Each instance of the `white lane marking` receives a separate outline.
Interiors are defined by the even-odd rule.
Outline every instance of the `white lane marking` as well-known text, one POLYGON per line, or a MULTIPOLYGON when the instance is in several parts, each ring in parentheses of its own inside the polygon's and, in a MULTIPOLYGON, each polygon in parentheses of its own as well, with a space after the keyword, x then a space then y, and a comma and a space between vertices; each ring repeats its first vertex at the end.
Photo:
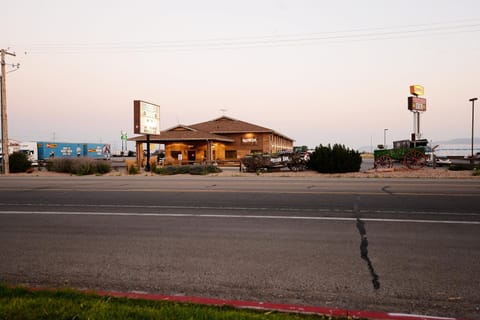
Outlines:
MULTIPOLYGON (((267 211, 290 212, 306 212, 329 213, 345 213, 350 214, 356 212, 358 212, 351 209, 336 209, 314 208, 289 208, 267 207, 236 207, 226 206, 222 207, 204 206, 183 206, 147 205, 116 205, 108 204, 104 205, 100 204, 47 204, 21 203, 17 203, 13 204, 9 203, 0 203, 0 206, 11 207, 31 206, 57 208, 85 207, 98 208, 106 208, 117 209, 126 208, 147 209, 170 210, 182 209, 203 210, 209 210, 216 211, 220 210, 241 211, 267 211)), ((391 214, 414 215, 434 215, 439 216, 443 215, 458 216, 479 216, 479 213, 467 212, 462 213, 458 212, 443 212, 421 211, 382 210, 357 210, 362 214, 391 214)))
POLYGON ((413 314, 395 313, 388 313, 389 316, 398 317, 408 317, 420 319, 426 319, 445 320, 456 320, 457 318, 442 317, 434 316, 419 315, 413 314))
MULTIPOLYGON (((407 191, 398 190, 400 191, 390 190, 392 193, 387 193, 381 190, 364 191, 356 190, 349 191, 331 190, 317 190, 313 189, 309 190, 288 190, 278 189, 276 190, 261 190, 262 193, 269 194, 297 194, 320 195, 353 195, 396 196, 416 196, 429 197, 431 196, 460 197, 464 198, 469 197, 477 197, 480 195, 476 192, 469 191, 469 193, 456 191, 456 193, 446 193, 435 192, 429 193, 423 189, 422 193, 407 191)), ((137 192, 143 192, 159 193, 163 192, 174 193, 236 193, 240 192, 250 194, 259 192, 259 190, 239 189, 231 189, 216 187, 216 189, 209 188, 205 189, 152 188, 120 189, 115 188, 99 190, 97 192, 126 192, 130 193, 137 192)), ((63 192, 67 191, 82 192, 91 192, 91 185, 86 185, 84 186, 57 188, 20 188, 0 187, 0 191, 25 191, 44 192, 59 191, 63 192), (89 188, 87 189, 82 189, 81 187, 89 188)))
MULTIPOLYGON (((125 216, 148 217, 183 217, 206 218, 239 219, 264 219, 287 220, 306 220, 329 221, 356 221, 357 218, 337 217, 323 217, 319 216, 315 217, 301 216, 283 216, 261 215, 232 215, 210 214, 182 214, 160 213, 143 213, 135 212, 131 213, 107 212, 75 212, 53 211, 0 211, 0 214, 7 215, 7 214, 28 215, 75 215, 98 216, 125 216)), ((480 225, 480 221, 469 221, 447 220, 432 220, 410 219, 392 219, 370 218, 362 218, 363 221, 376 222, 389 222, 412 223, 439 224, 455 224, 476 225, 480 225)))

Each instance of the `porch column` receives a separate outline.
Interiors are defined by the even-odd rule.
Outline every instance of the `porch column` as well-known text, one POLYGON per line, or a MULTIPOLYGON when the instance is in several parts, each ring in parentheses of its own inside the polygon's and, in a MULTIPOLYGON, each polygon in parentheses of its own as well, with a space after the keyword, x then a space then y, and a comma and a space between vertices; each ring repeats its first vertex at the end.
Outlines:
POLYGON ((143 142, 139 141, 136 141, 136 159, 138 168, 142 168, 143 166, 143 157, 144 159, 143 152, 143 142))
POLYGON ((207 153, 206 157, 207 156, 206 160, 208 164, 211 163, 212 159, 212 146, 211 141, 207 140, 206 139, 207 147, 207 153))

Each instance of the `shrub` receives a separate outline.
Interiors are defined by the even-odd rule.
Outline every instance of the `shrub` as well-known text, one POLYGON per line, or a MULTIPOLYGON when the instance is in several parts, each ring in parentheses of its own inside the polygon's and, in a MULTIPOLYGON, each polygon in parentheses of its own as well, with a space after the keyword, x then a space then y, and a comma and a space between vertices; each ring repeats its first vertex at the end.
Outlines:
POLYGON ((316 150, 311 154, 308 167, 321 173, 335 173, 358 172, 361 166, 362 160, 360 153, 352 149, 347 148, 343 145, 335 144, 332 148, 331 145, 325 146, 320 145, 314 149, 316 150))
POLYGON ((172 175, 177 173, 176 171, 176 167, 172 166, 168 166, 164 167, 158 167, 154 170, 151 171, 154 172, 158 174, 167 175, 172 175))
POLYGON ((218 173, 222 171, 218 166, 208 165, 209 166, 196 165, 190 167, 189 173, 193 175, 205 175, 211 173, 218 173))
POLYGON ((104 174, 111 171, 111 165, 108 161, 102 160, 97 160, 90 158, 58 158, 47 160, 46 165, 48 171, 67 173, 78 175, 104 174))
POLYGON ((96 163, 96 173, 101 174, 103 174, 111 172, 112 168, 111 162, 103 160, 98 160, 94 163, 96 163))
POLYGON ((125 160, 125 161, 127 168, 127 172, 130 174, 138 174, 139 172, 139 170, 137 166, 136 165, 136 161, 134 160, 125 160))
POLYGON ((462 164, 454 164, 450 165, 448 169, 452 171, 462 171, 473 170, 474 168, 475 167, 471 164, 466 163, 462 164))
POLYGON ((94 173, 94 167, 92 163, 95 160, 88 158, 78 158, 73 161, 71 170, 70 174, 81 175, 89 175, 94 173))
POLYGON ((47 160, 46 165, 47 170, 57 172, 72 173, 73 159, 67 158, 53 158, 55 159, 51 159, 47 160))
POLYGON ((128 173, 134 175, 134 174, 138 174, 139 172, 139 170, 137 166, 135 165, 131 165, 133 166, 129 166, 128 169, 128 173))
POLYGON ((9 155, 9 168, 10 172, 14 173, 25 172, 31 168, 33 163, 29 160, 27 155, 21 151, 17 151, 9 155))
POLYGON ((211 173, 217 173, 223 171, 216 166, 210 165, 206 166, 200 165, 194 165, 192 166, 172 166, 158 167, 154 170, 151 171, 162 175, 188 174, 197 175, 205 175, 211 173))
POLYGON ((156 169, 158 164, 157 161, 157 157, 153 157, 151 158, 150 159, 150 168, 151 172, 155 172, 156 169))

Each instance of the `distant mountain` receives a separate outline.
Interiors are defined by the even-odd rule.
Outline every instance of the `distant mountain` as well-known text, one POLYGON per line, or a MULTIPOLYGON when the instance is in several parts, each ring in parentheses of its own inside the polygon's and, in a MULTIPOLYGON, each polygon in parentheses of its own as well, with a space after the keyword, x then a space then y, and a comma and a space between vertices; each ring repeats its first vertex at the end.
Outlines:
MULTIPOLYGON (((471 138, 458 138, 449 140, 441 141, 434 141, 435 144, 446 144, 450 145, 459 144, 471 144, 471 138)), ((475 137, 474 140, 474 144, 478 144, 480 143, 480 139, 479 137, 475 137)))
MULTIPOLYGON (((434 145, 440 145, 440 147, 450 146, 449 147, 451 148, 456 146, 454 145, 462 145, 462 147, 466 148, 466 147, 471 145, 471 138, 455 138, 455 139, 439 141, 433 140, 432 143, 434 145)), ((360 152, 371 152, 372 150, 372 146, 362 146, 358 148, 359 153, 360 152)), ((475 137, 474 140, 475 149, 477 149, 480 145, 480 137, 475 137)), ((378 147, 374 144, 373 148, 374 150, 378 147)), ((387 146, 390 148, 393 146, 387 146)))

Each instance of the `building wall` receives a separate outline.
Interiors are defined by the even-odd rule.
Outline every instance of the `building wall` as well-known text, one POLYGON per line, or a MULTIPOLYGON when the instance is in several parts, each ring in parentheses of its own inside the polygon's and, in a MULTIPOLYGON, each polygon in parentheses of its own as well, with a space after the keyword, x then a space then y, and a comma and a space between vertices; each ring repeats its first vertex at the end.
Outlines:
MULTIPOLYGON (((286 150, 293 150, 293 141, 286 139, 274 134, 268 133, 246 133, 244 134, 229 135, 228 137, 235 140, 235 142, 225 145, 225 151, 236 151, 236 158, 239 159, 244 157, 249 154, 254 152, 261 153, 274 153, 286 150)), ((227 157, 227 160, 232 159, 227 157)))
POLYGON ((293 150, 293 141, 284 138, 274 134, 268 133, 247 133, 243 134, 224 135, 235 141, 231 143, 219 142, 208 142, 211 148, 208 148, 207 141, 200 141, 184 143, 183 142, 175 143, 165 143, 165 164, 186 164, 194 162, 199 163, 207 161, 209 150, 211 153, 211 161, 238 160, 253 152, 262 153, 274 153, 282 151, 289 151, 293 150), (189 161, 189 153, 195 153, 194 161, 189 161), (182 155, 182 160, 178 161, 178 154, 182 155))

